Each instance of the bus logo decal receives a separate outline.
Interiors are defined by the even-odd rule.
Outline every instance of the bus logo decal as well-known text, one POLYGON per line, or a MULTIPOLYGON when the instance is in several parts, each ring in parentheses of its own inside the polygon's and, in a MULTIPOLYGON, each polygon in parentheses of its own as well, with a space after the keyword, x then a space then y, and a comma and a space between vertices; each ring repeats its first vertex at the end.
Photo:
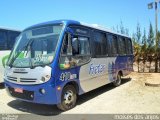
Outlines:
POLYGON ((106 65, 105 64, 101 64, 95 65, 92 63, 90 66, 89 70, 89 74, 93 75, 98 74, 100 74, 104 72, 106 67, 106 65))

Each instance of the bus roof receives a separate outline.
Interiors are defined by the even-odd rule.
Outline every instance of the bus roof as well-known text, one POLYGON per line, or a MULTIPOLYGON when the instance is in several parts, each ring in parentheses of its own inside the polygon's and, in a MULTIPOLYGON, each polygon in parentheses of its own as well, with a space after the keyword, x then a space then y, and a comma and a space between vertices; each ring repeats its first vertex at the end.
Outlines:
POLYGON ((95 24, 90 24, 86 23, 73 20, 57 20, 53 21, 50 21, 38 24, 31 26, 25 29, 25 30, 37 27, 47 25, 58 24, 62 24, 71 25, 69 24, 76 25, 80 25, 91 28, 104 31, 107 32, 115 34, 126 37, 131 38, 129 36, 115 32, 103 26, 102 26, 95 24))
POLYGON ((7 30, 12 31, 21 32, 21 30, 14 29, 5 27, 0 26, 0 30, 7 30))
POLYGON ((81 25, 92 28, 99 30, 100 30, 114 34, 115 34, 126 37, 131 38, 129 36, 115 32, 103 26, 101 26, 97 24, 89 24, 81 22, 81 25))

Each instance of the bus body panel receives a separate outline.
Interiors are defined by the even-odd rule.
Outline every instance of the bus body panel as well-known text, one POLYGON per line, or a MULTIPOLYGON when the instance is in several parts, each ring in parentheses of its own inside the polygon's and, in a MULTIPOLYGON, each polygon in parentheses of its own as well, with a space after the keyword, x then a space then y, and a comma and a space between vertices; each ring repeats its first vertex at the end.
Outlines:
POLYGON ((5 74, 6 77, 4 78, 8 80, 7 81, 17 84, 24 85, 32 85, 41 84, 43 83, 42 78, 43 76, 47 75, 51 76, 52 68, 48 66, 44 66, 46 67, 37 67, 33 69, 29 68, 13 68, 7 67, 5 68, 7 72, 5 74))
POLYGON ((8 94, 17 99, 23 100, 24 101, 36 103, 47 104, 57 104, 57 97, 55 87, 54 81, 51 85, 51 83, 47 83, 38 85, 22 85, 16 84, 6 81, 5 82, 6 89, 8 93, 8 94), (23 94, 25 95, 20 94, 22 93, 17 93, 13 91, 16 89, 22 89, 24 93, 23 94), (40 91, 40 89, 44 89, 46 92, 45 94, 41 94, 40 91), (30 96, 33 95, 33 98, 30 96))
MULTIPOLYGON (((118 66, 123 61, 124 63, 124 58, 123 60, 121 56, 119 59, 117 57, 117 61, 115 58, 103 58, 100 60, 93 59, 92 61, 87 64, 82 66, 67 70, 62 70, 58 69, 53 71, 52 72, 56 73, 56 77, 54 81, 54 79, 49 80, 53 82, 52 83, 51 85, 50 82, 44 84, 38 85, 22 85, 11 83, 6 81, 5 83, 6 83, 7 90, 10 90, 7 88, 20 88, 27 91, 34 91, 34 95, 35 95, 33 100, 26 100, 22 98, 16 98, 19 99, 30 102, 46 104, 56 104, 60 103, 61 99, 61 94, 64 87, 67 83, 72 82, 76 82, 78 86, 79 92, 78 94, 80 95, 85 93, 102 86, 112 82, 115 80, 116 80, 117 72, 122 70, 123 71, 125 70, 123 69, 128 69, 128 71, 130 71, 132 70, 127 68, 123 68, 120 66, 118 66), (43 88, 47 91, 46 94, 43 95, 38 91, 43 88), (105 67, 103 68, 99 67, 99 65, 105 65, 105 67), (98 73, 98 71, 101 69, 102 71, 102 73, 98 73), (61 90, 57 90, 57 87, 61 87, 61 90), (121 68, 118 69, 113 65, 118 65, 116 66, 121 68), (116 68, 116 71, 114 71, 113 66, 115 68, 116 68), (97 67, 98 68, 93 68, 93 67, 97 67), (98 67, 97 65, 98 63, 98 67)), ((129 74, 124 74, 126 75, 130 74, 128 73, 129 74)))
POLYGON ((79 77, 80 81, 80 85, 84 91, 85 92, 87 92, 94 89, 104 85, 110 82, 108 78, 109 74, 108 76, 108 61, 114 61, 114 59, 102 58, 96 59, 98 58, 93 58, 89 63, 83 66, 81 66, 80 73, 80 79, 79 77))
MULTIPOLYGON (((20 99, 22 100, 36 103, 49 104, 59 104, 61 101, 61 96, 63 88, 69 83, 69 84, 74 83, 76 83, 79 95, 85 93, 102 86, 112 82, 117 79, 117 74, 122 71, 123 76, 125 76, 129 74, 129 73, 133 71, 133 55, 118 56, 108 56, 96 58, 91 55, 91 59, 87 63, 80 66, 76 66, 72 68, 66 69, 60 69, 59 64, 59 62, 63 40, 64 35, 67 30, 67 28, 70 24, 81 25, 79 22, 73 21, 54 21, 56 22, 47 23, 47 24, 60 23, 60 22, 65 25, 65 26, 61 35, 59 38, 59 40, 56 53, 55 52, 55 57, 53 61, 50 65, 51 69, 51 78, 48 82, 41 84, 24 85, 20 84, 12 83, 5 80, 7 91, 8 91, 11 87, 13 91, 14 88, 20 88, 27 91, 32 91, 35 95, 33 100, 28 100, 21 98, 17 97, 15 98, 20 99), (46 94, 41 94, 39 90, 43 88, 46 90, 46 94)), ((46 23, 44 24, 39 24, 26 29, 30 29, 38 26, 42 26, 46 24, 46 23)), ((37 76, 41 74, 37 72, 37 76)), ((11 94, 10 91, 9 94, 11 94)))
POLYGON ((80 71, 79 77, 80 75, 79 81, 80 79, 80 85, 84 92, 84 93, 92 90, 107 84, 112 82, 116 80, 118 72, 122 71, 123 76, 125 76, 129 74, 129 73, 133 71, 132 66, 128 64, 132 63, 132 57, 111 57, 109 58, 96 58, 92 59, 89 63, 83 66, 81 66, 80 71))

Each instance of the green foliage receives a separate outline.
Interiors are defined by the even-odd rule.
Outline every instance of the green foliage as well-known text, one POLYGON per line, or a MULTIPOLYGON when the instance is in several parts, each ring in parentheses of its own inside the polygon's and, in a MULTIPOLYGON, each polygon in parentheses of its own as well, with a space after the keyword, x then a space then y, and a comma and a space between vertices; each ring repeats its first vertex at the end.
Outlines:
POLYGON ((146 31, 145 28, 143 34, 142 39, 141 52, 141 56, 143 59, 143 63, 145 63, 147 58, 147 46, 148 48, 147 44, 147 40, 146 31))
POLYGON ((116 27, 116 32, 119 33, 120 33, 118 24, 116 27))
POLYGON ((160 55, 160 31, 159 31, 157 36, 158 40, 158 52, 160 55))
POLYGON ((136 31, 137 29, 136 34, 136 41, 139 45, 141 42, 141 30, 140 25, 141 24, 137 23, 137 26, 136 31))
POLYGON ((120 32, 121 34, 125 34, 125 29, 122 21, 121 20, 120 27, 120 32))
POLYGON ((148 46, 147 51, 149 52, 147 53, 151 55, 152 54, 154 54, 155 48, 155 40, 153 28, 151 22, 150 24, 148 36, 147 42, 148 46))
POLYGON ((142 40, 141 53, 144 54, 146 53, 147 47, 147 41, 146 30, 144 28, 144 34, 143 32, 142 40))
POLYGON ((134 48, 136 48, 133 50, 137 51, 135 53, 135 57, 139 56, 140 54, 141 56, 142 57, 146 57, 146 55, 154 55, 155 53, 155 40, 153 28, 151 22, 149 28, 148 37, 147 37, 145 28, 143 33, 141 31, 140 25, 141 24, 137 23, 136 33, 133 33, 132 39, 134 44, 134 48), (143 34, 143 36, 141 35, 143 34), (140 47, 137 47, 138 46, 140 47))
MULTIPOLYGON (((155 72, 158 72, 158 60, 159 62, 159 69, 160 67, 160 32, 158 32, 157 39, 158 37, 158 42, 157 40, 158 45, 156 43, 155 35, 152 24, 150 23, 149 27, 148 34, 146 34, 146 30, 145 28, 143 33, 142 34, 141 29, 139 24, 137 24, 136 32, 134 34, 133 32, 132 38, 134 45, 134 52, 135 60, 138 64, 138 71, 139 69, 139 62, 141 65, 140 61, 143 62, 144 67, 145 65, 146 60, 148 63, 149 61, 149 71, 151 71, 151 63, 154 62, 155 62, 154 64, 155 68, 155 72), (158 46, 158 48, 156 47, 158 46)), ((143 68, 143 72, 144 70, 146 68, 143 68)))
POLYGON ((128 37, 129 35, 129 29, 127 27, 125 30, 125 33, 128 37))
POLYGON ((124 26, 122 21, 121 21, 119 26, 118 24, 115 28, 113 25, 112 30, 118 33, 123 34, 129 36, 129 29, 125 27, 124 26))

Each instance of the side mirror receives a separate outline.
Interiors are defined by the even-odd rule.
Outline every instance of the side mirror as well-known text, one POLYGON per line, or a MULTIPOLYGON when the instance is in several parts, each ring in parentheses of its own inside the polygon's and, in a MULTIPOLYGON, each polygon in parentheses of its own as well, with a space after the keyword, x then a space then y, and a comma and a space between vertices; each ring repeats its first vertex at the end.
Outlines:
POLYGON ((78 38, 73 38, 72 41, 72 50, 74 55, 79 53, 79 45, 78 38))

